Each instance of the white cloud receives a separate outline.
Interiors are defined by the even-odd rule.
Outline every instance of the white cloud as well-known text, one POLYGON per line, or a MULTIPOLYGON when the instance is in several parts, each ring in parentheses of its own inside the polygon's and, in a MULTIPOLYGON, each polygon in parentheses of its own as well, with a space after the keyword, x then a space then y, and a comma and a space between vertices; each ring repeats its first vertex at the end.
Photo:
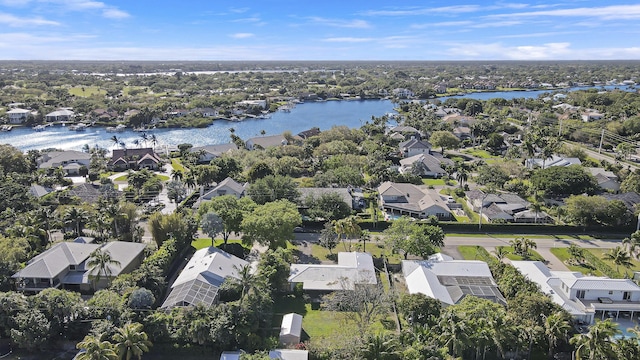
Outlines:
POLYGON ((355 19, 351 20, 331 19, 319 17, 309 17, 308 19, 315 23, 334 27, 349 28, 359 28, 361 29, 370 28, 371 26, 367 21, 355 19))
POLYGON ((230 37, 237 39, 242 39, 249 38, 255 36, 253 33, 234 33, 236 34, 231 34, 230 37))
POLYGON ((577 57, 580 52, 571 48, 571 44, 566 42, 560 43, 549 43, 541 45, 533 45, 505 46, 499 43, 493 43, 485 44, 479 43, 459 44, 447 49, 453 58, 487 60, 541 60, 564 59, 584 59, 584 57, 577 57))
POLYGON ((482 7, 478 5, 457 5, 455 6, 449 6, 429 8, 420 8, 414 7, 392 10, 371 10, 360 13, 363 15, 370 16, 405 16, 428 15, 435 13, 440 13, 437 15, 446 14, 455 14, 476 12, 482 9, 482 7))
POLYGON ((0 13, 0 23, 12 27, 16 27, 39 26, 57 26, 61 24, 55 21, 47 20, 40 17, 18 17, 14 15, 5 13, 0 13))
POLYGON ((327 38, 322 40, 322 41, 327 42, 338 42, 355 43, 370 42, 376 40, 372 38, 367 38, 347 37, 336 37, 334 38, 327 38))
POLYGON ((488 18, 521 17, 543 17, 547 16, 562 17, 600 18, 606 20, 619 20, 640 19, 640 5, 612 5, 614 6, 594 7, 587 7, 538 11, 491 15, 487 16, 488 18))
POLYGON ((124 11, 118 9, 112 8, 108 9, 103 10, 103 13, 102 13, 105 18, 116 19, 121 19, 128 18, 132 15, 124 11))
POLYGON ((414 24, 410 26, 410 28, 415 29, 421 29, 439 27, 445 27, 466 26, 471 25, 474 23, 471 21, 450 21, 446 22, 427 23, 423 24, 414 24))

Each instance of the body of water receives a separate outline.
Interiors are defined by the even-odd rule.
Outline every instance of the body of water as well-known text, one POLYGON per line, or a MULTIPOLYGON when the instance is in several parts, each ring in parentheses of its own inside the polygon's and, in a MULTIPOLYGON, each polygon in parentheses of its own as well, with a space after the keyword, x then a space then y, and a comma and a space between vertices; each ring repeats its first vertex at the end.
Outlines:
MULTIPOLYGON (((316 126, 325 131, 333 126, 347 126, 351 128, 359 128, 373 116, 379 117, 387 113, 393 113, 394 103, 389 100, 373 100, 359 101, 338 101, 314 102, 299 104, 289 112, 274 112, 269 119, 250 119, 239 122, 216 120, 207 128, 189 129, 157 129, 147 132, 147 136, 155 135, 158 147, 175 146, 182 143, 189 143, 196 146, 230 143, 230 128, 235 128, 235 134, 244 139, 259 136, 264 129, 266 135, 277 135, 289 130, 293 135, 316 126)), ((138 146, 145 146, 142 140, 142 133, 128 129, 120 133, 111 133, 100 127, 90 127, 81 132, 70 131, 67 127, 54 126, 38 133, 30 128, 16 128, 10 132, 0 132, 0 143, 10 144, 22 150, 54 148, 80 150, 85 145, 103 147, 109 149, 116 147, 111 139, 114 135, 128 147, 136 147, 134 140, 141 142, 138 146)), ((515 91, 472 93, 454 97, 487 100, 493 98, 536 98, 541 94, 553 92, 546 90, 537 90, 533 91, 515 91)), ((627 91, 635 91, 635 89, 621 86, 603 86, 595 89, 611 90, 617 88, 627 91)), ((586 89, 590 87, 574 87, 562 91, 572 91, 586 89)), ((448 97, 438 98, 444 102, 448 97)), ((146 146, 152 146, 147 141, 146 146)))
MULTIPOLYGON (((189 143, 195 146, 230 143, 230 128, 235 128, 235 134, 245 140, 252 137, 260 136, 263 129, 266 135, 281 134, 287 130, 294 134, 315 127, 325 130, 341 125, 353 128, 359 128, 373 116, 378 117, 393 111, 394 105, 390 100, 369 100, 365 101, 338 101, 314 102, 299 104, 289 112, 277 112, 272 114, 270 119, 249 119, 238 122, 215 120, 208 128, 180 129, 156 129, 146 132, 147 137, 155 135, 158 147, 175 146, 182 143, 189 143)), ((42 131, 37 132, 30 128, 14 128, 11 132, 0 132, 0 143, 10 144, 21 150, 42 149, 51 148, 81 150, 84 145, 95 146, 111 149, 115 146, 111 139, 114 135, 128 147, 135 148, 134 140, 142 141, 142 133, 128 129, 118 133, 108 132, 102 127, 89 127, 83 132, 70 131, 68 127, 58 126, 51 126, 42 131)), ((152 146, 149 141, 146 146, 152 146)), ((138 146, 144 146, 141 142, 138 146)))

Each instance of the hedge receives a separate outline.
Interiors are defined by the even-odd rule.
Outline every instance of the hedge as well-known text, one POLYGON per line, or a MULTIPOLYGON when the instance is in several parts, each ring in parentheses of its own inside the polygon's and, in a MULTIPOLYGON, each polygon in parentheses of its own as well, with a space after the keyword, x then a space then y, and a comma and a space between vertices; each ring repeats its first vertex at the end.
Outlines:
POLYGON ((592 266, 599 270, 604 274, 610 278, 623 278, 624 276, 611 267, 596 256, 592 253, 588 251, 583 251, 584 257, 592 266))

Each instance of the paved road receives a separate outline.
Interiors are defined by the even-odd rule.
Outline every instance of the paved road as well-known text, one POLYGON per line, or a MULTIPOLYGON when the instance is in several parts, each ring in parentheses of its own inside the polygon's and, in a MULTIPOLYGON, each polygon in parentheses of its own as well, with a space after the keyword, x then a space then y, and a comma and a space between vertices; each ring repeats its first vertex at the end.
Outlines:
POLYGON ((624 167, 634 171, 640 169, 640 167, 636 165, 625 162, 618 162, 615 158, 599 153, 596 151, 583 146, 567 142, 564 143, 569 146, 582 149, 588 156, 601 161, 603 160, 612 164, 620 164, 624 167))

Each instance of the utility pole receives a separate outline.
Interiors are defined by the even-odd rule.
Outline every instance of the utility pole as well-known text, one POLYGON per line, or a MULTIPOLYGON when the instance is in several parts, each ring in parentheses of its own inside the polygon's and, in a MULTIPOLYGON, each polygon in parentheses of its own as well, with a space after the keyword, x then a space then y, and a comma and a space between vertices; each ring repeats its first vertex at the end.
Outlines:
POLYGON ((561 136, 562 132, 562 125, 563 119, 560 119, 559 127, 558 136, 559 137, 561 136))
POLYGON ((598 152, 600 154, 602 149, 604 136, 605 133, 605 129, 602 129, 600 142, 598 152))

